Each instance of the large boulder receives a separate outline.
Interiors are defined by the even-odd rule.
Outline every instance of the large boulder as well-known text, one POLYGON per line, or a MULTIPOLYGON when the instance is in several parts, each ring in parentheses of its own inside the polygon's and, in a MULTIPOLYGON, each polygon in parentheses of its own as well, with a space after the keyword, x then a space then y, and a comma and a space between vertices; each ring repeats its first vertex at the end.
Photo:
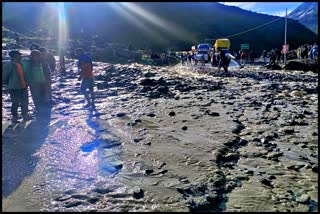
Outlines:
POLYGON ((285 70, 294 70, 307 71, 311 71, 317 73, 318 71, 318 59, 304 59, 300 60, 294 59, 296 60, 291 60, 287 61, 286 65, 285 66, 285 70))

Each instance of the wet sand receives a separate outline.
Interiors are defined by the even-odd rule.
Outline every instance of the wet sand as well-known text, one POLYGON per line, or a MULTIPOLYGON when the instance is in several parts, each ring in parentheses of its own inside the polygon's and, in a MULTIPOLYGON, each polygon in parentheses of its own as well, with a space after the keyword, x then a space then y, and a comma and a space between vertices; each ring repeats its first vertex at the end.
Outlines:
MULTIPOLYGON (((57 103, 52 109, 50 119, 40 118, 15 131, 3 130, 3 211, 37 211, 111 211, 318 211, 318 74, 300 72, 268 71, 260 67, 230 68, 229 72, 217 72, 216 68, 170 67, 156 67, 137 64, 125 65, 113 65, 105 63, 95 63, 97 110, 84 109, 83 98, 78 92, 80 86, 75 74, 71 72, 64 78, 55 75, 53 83, 53 96, 57 103)), ((3 129, 9 125, 10 105, 7 94, 3 94, 3 129)), ((75 63, 68 63, 69 67, 75 70, 75 63)))

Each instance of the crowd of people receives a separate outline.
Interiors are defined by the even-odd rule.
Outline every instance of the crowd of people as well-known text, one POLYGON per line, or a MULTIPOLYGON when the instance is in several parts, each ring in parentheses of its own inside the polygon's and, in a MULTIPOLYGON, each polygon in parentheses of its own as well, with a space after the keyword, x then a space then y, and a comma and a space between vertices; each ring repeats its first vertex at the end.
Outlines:
POLYGON ((318 46, 317 44, 311 45, 305 44, 300 46, 299 46, 296 51, 298 59, 311 59, 318 58, 318 46))
MULTIPOLYGON (((28 108, 29 104, 28 97, 28 90, 30 90, 33 103, 35 107, 34 115, 39 116, 51 109, 55 102, 54 101, 52 95, 52 90, 51 86, 53 73, 56 69, 56 61, 53 55, 47 51, 48 50, 33 43, 30 47, 31 53, 27 59, 22 60, 22 53, 18 50, 12 50, 9 52, 10 62, 3 64, 2 81, 3 85, 6 85, 11 99, 11 105, 12 123, 18 123, 18 109, 20 106, 23 120, 25 122, 31 119, 28 108)), ((79 76, 78 80, 82 81, 80 89, 80 93, 83 94, 87 103, 84 107, 86 108, 91 107, 95 110, 94 87, 93 64, 90 57, 80 48, 75 50, 75 55, 78 59, 78 70, 79 76)), ((60 70, 62 73, 66 72, 64 54, 60 52, 59 57, 60 70)))

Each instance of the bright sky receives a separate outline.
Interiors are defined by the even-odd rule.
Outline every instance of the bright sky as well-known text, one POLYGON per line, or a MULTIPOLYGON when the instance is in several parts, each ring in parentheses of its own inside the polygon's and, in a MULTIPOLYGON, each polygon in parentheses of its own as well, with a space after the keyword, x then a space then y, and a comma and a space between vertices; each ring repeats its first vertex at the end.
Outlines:
POLYGON ((285 11, 287 7, 288 11, 288 14, 302 4, 304 2, 219 2, 226 5, 235 6, 239 7, 243 9, 259 13, 278 16, 285 16, 285 11))

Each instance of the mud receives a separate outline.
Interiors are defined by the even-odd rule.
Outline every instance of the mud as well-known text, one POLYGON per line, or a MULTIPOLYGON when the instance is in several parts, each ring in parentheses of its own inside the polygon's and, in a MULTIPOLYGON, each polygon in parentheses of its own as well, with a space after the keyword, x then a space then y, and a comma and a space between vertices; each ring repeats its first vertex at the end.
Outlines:
POLYGON ((10 124, 10 100, 4 90, 2 99, 3 179, 2 207, 6 211, 275 211, 318 211, 318 75, 311 72, 266 70, 261 67, 230 68, 229 72, 218 72, 215 68, 171 67, 159 67, 136 64, 127 65, 100 63, 95 63, 96 81, 96 111, 84 108, 83 97, 78 93, 80 85, 75 74, 75 63, 68 63, 68 76, 55 75, 53 79, 53 96, 56 103, 46 116, 12 128, 10 124))

